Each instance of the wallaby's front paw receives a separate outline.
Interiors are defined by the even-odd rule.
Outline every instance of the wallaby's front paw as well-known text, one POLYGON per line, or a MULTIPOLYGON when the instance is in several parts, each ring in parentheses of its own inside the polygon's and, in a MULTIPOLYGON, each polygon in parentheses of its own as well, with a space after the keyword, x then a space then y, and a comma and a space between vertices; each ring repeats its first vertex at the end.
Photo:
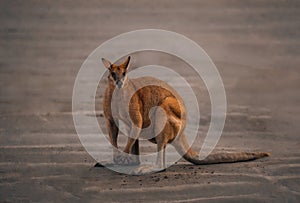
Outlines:
POLYGON ((124 153, 120 154, 122 153, 115 155, 114 160, 115 164, 122 165, 138 165, 139 163, 139 161, 137 161, 135 156, 134 156, 130 154, 124 153))

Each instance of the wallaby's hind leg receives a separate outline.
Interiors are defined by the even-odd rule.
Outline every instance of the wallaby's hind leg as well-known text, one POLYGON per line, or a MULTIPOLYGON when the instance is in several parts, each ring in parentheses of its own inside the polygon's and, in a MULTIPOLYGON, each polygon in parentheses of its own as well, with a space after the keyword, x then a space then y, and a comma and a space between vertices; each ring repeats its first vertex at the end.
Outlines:
POLYGON ((115 159, 115 163, 122 165, 135 165, 139 163, 137 155, 134 155, 130 154, 133 150, 136 154, 140 151, 137 150, 138 146, 138 141, 137 141, 139 138, 141 129, 141 125, 140 123, 138 127, 136 127, 132 126, 130 130, 130 134, 127 140, 127 144, 126 145, 123 153, 118 153, 118 154, 115 159))
MULTIPOLYGON (((155 140, 157 144, 157 154, 156 163, 153 165, 142 165, 137 168, 135 168, 132 172, 133 175, 140 175, 150 173, 165 171, 166 165, 165 151, 168 140, 168 133, 172 133, 172 125, 167 121, 162 132, 156 132, 155 129, 153 133, 159 134, 155 137, 155 140)), ((156 124, 160 125, 161 120, 160 122, 159 116, 155 121, 155 126, 156 124)), ((162 128, 158 128, 156 129, 160 129, 162 128)))
POLYGON ((118 152, 118 153, 115 157, 114 162, 119 165, 139 165, 139 156, 138 158, 139 150, 139 143, 138 139, 128 138, 127 144, 124 150, 124 152, 118 152))
POLYGON ((182 133, 184 124, 180 118, 181 114, 180 110, 178 110, 179 107, 176 99, 172 97, 166 97, 160 106, 166 111, 167 121, 161 132, 158 132, 159 129, 162 129, 161 126, 163 123, 161 118, 161 114, 158 112, 154 114, 155 121, 154 134, 156 135, 155 140, 157 144, 157 158, 155 166, 141 166, 133 171, 133 174, 138 175, 148 173, 159 172, 165 170, 166 166, 166 162, 165 151, 166 145, 171 142, 175 139, 176 135, 182 133))
POLYGON ((113 166, 117 164, 128 165, 138 165, 140 164, 139 153, 139 141, 140 140, 136 139, 131 149, 130 154, 135 155, 137 156, 132 156, 128 155, 128 156, 118 152, 114 152, 114 160, 113 162, 109 161, 102 161, 100 164, 99 162, 94 165, 96 167, 113 166))
MULTIPOLYGON (((139 139, 136 139, 130 151, 130 154, 135 155, 136 155, 134 161, 136 163, 132 163, 132 165, 138 165, 140 164, 139 153, 140 153, 139 148, 139 139)), ((128 125, 126 125, 126 130, 128 136, 130 133, 130 126, 128 125)))
POLYGON ((164 170, 166 167, 166 161, 165 152, 166 144, 164 143, 158 143, 157 146, 157 151, 158 149, 157 156, 156 164, 155 168, 164 170))
POLYGON ((158 152, 157 153, 157 157, 155 165, 141 165, 138 167, 132 170, 131 174, 134 175, 143 175, 143 174, 159 172, 164 171, 166 167, 165 162, 165 149, 166 145, 164 143, 160 142, 159 144, 158 142, 157 148, 158 152))
POLYGON ((138 165, 140 164, 139 153, 140 153, 139 150, 139 140, 137 139, 134 144, 131 150, 131 154, 136 155, 135 158, 135 164, 138 165))

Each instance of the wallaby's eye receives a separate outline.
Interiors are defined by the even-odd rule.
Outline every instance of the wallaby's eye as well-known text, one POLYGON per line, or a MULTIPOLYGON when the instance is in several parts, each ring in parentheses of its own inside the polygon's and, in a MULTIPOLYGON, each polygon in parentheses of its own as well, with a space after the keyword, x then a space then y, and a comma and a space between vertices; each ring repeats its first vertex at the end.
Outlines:
POLYGON ((125 73, 124 71, 122 75, 125 76, 126 75, 126 71, 125 73))
POLYGON ((111 76, 112 76, 115 81, 116 79, 116 75, 113 71, 111 74, 111 76))

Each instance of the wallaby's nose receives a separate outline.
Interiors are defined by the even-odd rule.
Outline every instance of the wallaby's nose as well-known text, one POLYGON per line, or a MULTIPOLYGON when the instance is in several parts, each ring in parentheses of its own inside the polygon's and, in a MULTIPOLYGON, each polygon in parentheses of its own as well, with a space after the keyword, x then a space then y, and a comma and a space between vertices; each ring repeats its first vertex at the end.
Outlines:
POLYGON ((118 80, 116 84, 118 88, 121 88, 123 84, 122 81, 118 80))

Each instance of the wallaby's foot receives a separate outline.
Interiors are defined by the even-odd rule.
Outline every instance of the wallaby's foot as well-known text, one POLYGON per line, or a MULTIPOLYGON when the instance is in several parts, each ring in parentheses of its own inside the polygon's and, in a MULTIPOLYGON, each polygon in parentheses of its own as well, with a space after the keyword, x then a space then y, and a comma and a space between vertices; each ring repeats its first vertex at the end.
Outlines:
POLYGON ((138 159, 139 158, 137 158, 133 155, 125 153, 120 153, 116 155, 115 154, 114 160, 115 164, 122 165, 139 165, 140 163, 138 159))
POLYGON ((117 164, 113 163, 115 162, 109 161, 104 161, 100 162, 102 163, 98 162, 93 166, 96 167, 111 167, 117 164))
POLYGON ((156 166, 148 165, 142 165, 132 170, 130 174, 133 175, 142 175, 150 173, 154 173, 161 172, 167 170, 164 168, 160 168, 156 166))
POLYGON ((93 166, 96 167, 104 167, 104 165, 98 162, 93 166))

